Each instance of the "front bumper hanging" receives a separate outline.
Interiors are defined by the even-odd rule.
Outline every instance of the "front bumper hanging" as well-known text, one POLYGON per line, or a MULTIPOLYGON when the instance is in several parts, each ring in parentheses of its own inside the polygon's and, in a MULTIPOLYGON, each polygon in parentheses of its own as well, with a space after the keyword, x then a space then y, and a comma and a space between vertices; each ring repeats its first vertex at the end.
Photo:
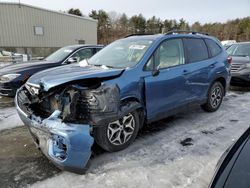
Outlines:
POLYGON ((87 164, 90 158, 91 154, 91 148, 93 144, 94 140, 90 133, 90 125, 86 124, 82 124, 64 123, 59 117, 61 112, 57 110, 47 119, 41 120, 41 118, 34 115, 27 115, 20 107, 17 100, 18 92, 17 93, 15 101, 18 113, 21 119, 28 128, 32 136, 35 143, 47 157, 49 159, 58 167, 63 170, 67 170, 73 172, 81 174, 85 172, 87 164))

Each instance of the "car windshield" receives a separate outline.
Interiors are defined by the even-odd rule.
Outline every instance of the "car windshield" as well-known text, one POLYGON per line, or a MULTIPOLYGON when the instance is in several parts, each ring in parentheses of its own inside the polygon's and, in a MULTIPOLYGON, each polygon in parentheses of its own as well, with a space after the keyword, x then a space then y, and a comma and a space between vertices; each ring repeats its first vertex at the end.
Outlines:
POLYGON ((62 61, 70 54, 75 50, 71 47, 64 47, 62 48, 61 48, 50 55, 44 60, 46 60, 50 62, 58 62, 62 61))
POLYGON ((109 45, 99 52, 94 56, 88 60, 89 65, 103 66, 101 65, 106 66, 112 68, 121 68, 132 67, 136 65, 142 58, 145 53, 151 44, 152 44, 153 40, 145 39, 140 39, 136 38, 138 39, 125 39, 116 41, 109 45))
POLYGON ((235 44, 231 46, 226 50, 229 55, 233 56, 237 56, 250 57, 250 44, 235 44))

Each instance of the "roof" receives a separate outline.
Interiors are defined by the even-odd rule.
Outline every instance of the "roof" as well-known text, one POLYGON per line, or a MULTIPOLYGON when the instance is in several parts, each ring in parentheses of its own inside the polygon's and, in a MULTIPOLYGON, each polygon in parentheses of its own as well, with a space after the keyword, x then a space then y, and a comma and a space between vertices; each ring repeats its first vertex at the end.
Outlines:
POLYGON ((135 35, 130 35, 124 38, 135 39, 137 39, 139 37, 141 39, 155 40, 155 39, 165 36, 164 34, 133 34, 135 35))
POLYGON ((71 49, 76 49, 86 47, 104 47, 104 45, 100 45, 88 44, 84 44, 80 45, 82 44, 76 44, 78 45, 73 45, 65 46, 63 47, 73 48, 71 49))
POLYGON ((40 10, 54 13, 67 16, 76 18, 85 20, 89 21, 98 22, 98 21, 89 17, 85 16, 79 16, 66 13, 52 10, 47 9, 38 7, 35 6, 22 3, 10 2, 0 2, 0 5, 8 5, 23 6, 31 8, 40 10))
POLYGON ((130 35, 124 38, 136 39, 138 38, 142 39, 146 39, 153 40, 164 37, 170 38, 175 37, 188 37, 186 36, 197 38, 204 38, 215 39, 215 37, 205 34, 201 33, 196 32, 198 33, 185 33, 187 34, 181 33, 175 33, 159 34, 136 34, 130 35))
POLYGON ((238 44, 250 44, 250 41, 244 41, 246 42, 240 42, 234 43, 231 45, 238 44))

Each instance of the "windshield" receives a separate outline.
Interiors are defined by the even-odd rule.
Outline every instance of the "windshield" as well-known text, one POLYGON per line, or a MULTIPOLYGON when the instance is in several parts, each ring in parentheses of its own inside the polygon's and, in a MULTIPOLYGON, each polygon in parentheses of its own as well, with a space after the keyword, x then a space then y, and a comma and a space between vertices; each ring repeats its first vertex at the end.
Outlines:
POLYGON ((52 62, 59 62, 64 60, 68 55, 74 51, 75 50, 71 47, 65 47, 61 48, 50 55, 44 60, 46 60, 52 62))
POLYGON ((235 44, 231 46, 226 50, 229 55, 233 56, 237 56, 250 57, 250 44, 235 44))
POLYGON ((102 65, 109 67, 118 68, 134 67, 142 58, 146 51, 152 43, 154 41, 147 39, 140 39, 136 38, 138 39, 125 39, 116 41, 109 45, 99 52, 94 56, 87 61, 91 65, 101 66, 102 65))

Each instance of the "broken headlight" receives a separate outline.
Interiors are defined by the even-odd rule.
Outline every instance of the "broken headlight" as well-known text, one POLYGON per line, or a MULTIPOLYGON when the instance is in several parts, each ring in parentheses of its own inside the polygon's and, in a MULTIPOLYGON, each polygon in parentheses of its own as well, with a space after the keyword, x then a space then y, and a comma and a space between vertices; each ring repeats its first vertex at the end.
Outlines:
POLYGON ((40 88, 35 87, 28 84, 25 84, 25 86, 30 93, 30 94, 34 95, 38 95, 39 93, 40 88))

